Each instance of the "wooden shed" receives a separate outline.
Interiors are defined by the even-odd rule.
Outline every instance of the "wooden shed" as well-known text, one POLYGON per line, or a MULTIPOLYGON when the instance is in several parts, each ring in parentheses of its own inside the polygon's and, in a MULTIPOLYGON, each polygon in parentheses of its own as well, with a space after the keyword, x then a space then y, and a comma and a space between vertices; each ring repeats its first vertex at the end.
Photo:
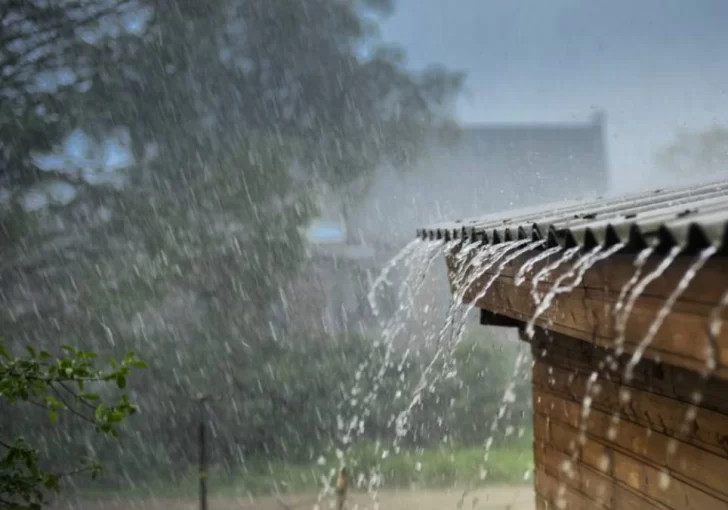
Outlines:
POLYGON ((657 191, 612 199, 568 203, 480 219, 441 224, 419 230, 419 237, 446 241, 448 267, 453 293, 481 309, 481 323, 519 328, 521 340, 531 343, 532 364, 536 509, 728 509, 728 328, 721 329, 728 299, 728 181, 686 189, 657 191))

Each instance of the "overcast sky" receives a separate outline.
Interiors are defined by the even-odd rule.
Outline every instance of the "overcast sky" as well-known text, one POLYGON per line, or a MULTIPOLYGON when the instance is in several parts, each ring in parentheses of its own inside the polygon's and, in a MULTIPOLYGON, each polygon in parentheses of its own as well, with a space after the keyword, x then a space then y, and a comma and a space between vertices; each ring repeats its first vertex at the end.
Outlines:
POLYGON ((463 122, 586 121, 595 107, 607 112, 608 136, 613 182, 619 189, 645 185, 646 177, 639 174, 652 167, 655 149, 668 142, 679 128, 699 129, 714 123, 728 124, 728 0, 397 0, 397 13, 384 24, 382 35, 385 41, 398 43, 407 50, 410 65, 418 68, 428 63, 441 63, 467 72, 466 93, 457 108, 463 122))

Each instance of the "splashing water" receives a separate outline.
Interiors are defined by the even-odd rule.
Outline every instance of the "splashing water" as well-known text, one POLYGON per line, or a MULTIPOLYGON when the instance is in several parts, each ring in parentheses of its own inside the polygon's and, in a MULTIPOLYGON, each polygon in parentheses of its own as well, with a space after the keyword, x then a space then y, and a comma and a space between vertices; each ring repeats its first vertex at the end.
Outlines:
POLYGON ((654 253, 655 249, 654 247, 648 247, 639 252, 634 262, 635 271, 630 279, 622 288, 619 295, 612 313, 617 316, 622 309, 626 300, 628 293, 638 281, 641 276, 643 268, 650 256, 654 253))
POLYGON ((647 286, 661 276, 674 261, 682 249, 680 246, 675 246, 671 250, 654 270, 643 277, 634 287, 631 291, 623 309, 617 318, 615 329, 617 335, 615 339, 614 346, 615 353, 617 357, 621 356, 624 351, 624 345, 626 338, 626 326, 629 318, 638 298, 642 295, 647 286))
MULTIPOLYGON (((579 453, 579 446, 585 444, 587 439, 587 427, 593 401, 600 388, 598 383, 599 377, 603 375, 604 370, 609 367, 609 363, 601 362, 599 366, 598 370, 592 372, 587 379, 584 395, 581 402, 581 408, 578 428, 579 432, 578 440, 571 444, 571 455, 572 460, 577 460, 579 453)), ((654 247, 648 247, 639 252, 634 261, 633 266, 636 268, 633 274, 620 291, 615 307, 616 312, 621 311, 628 293, 640 279, 645 264, 650 256, 654 251, 654 247)), ((611 418, 611 427, 607 433, 611 435, 617 432, 615 428, 619 421, 619 413, 615 413, 611 418)), ((620 251, 617 247, 621 245, 615 245, 614 252, 620 251)), ((603 255, 609 256, 606 251, 603 255)), ((606 465, 604 471, 609 467, 606 465)), ((608 354, 607 359, 611 358, 608 354)))
POLYGON ((463 262, 470 254, 470 253, 478 248, 483 247, 480 243, 473 241, 469 242, 463 241, 463 246, 459 252, 454 257, 456 262, 463 262))
MULTIPOLYGON (((545 241, 534 241, 522 240, 513 242, 498 256, 489 267, 492 267, 497 260, 502 257, 511 250, 516 250, 503 259, 496 269, 493 274, 476 296, 470 301, 463 311, 459 320, 454 327, 453 341, 448 346, 448 354, 452 355, 455 349, 463 339, 468 317, 471 311, 476 307, 478 302, 485 297, 493 284, 500 276, 506 267, 512 262, 521 256, 543 245, 545 241)), ((433 362, 437 361, 444 351, 444 347, 439 349, 433 362)), ((432 383, 437 382, 442 374, 439 374, 432 383)))
POLYGON ((376 302, 376 294, 379 287, 383 284, 388 282, 388 276, 392 269, 398 265, 400 261, 401 261, 410 255, 416 250, 417 246, 423 244, 419 238, 411 241, 388 262, 374 281, 368 294, 368 300, 375 316, 378 316, 378 308, 376 302))
MULTIPOLYGON (((465 283, 461 285, 461 290, 456 290, 455 297, 455 306, 461 305, 464 301, 467 294, 475 283, 489 271, 500 259, 507 251, 513 247, 513 243, 504 243, 496 245, 487 245, 483 253, 470 265, 472 269, 472 273, 465 283)), ((458 289, 458 284, 463 282, 456 282, 455 288, 458 289)))
POLYGON ((708 341, 706 363, 704 377, 707 378, 714 372, 717 366, 720 352, 720 348, 717 340, 721 332, 723 324, 723 313, 728 306, 728 291, 726 291, 719 302, 711 312, 708 330, 708 341))
MULTIPOLYGON (((627 364, 625 371, 625 379, 628 383, 633 377, 634 369, 641 359, 645 351, 649 346, 679 297, 681 296, 698 272, 708 260, 717 250, 714 246, 710 246, 702 251, 687 270, 673 291, 661 307, 643 339, 638 345, 627 364)), ((674 249, 672 249, 680 253, 680 249, 674 249)))
POLYGON ((514 282, 516 286, 520 286, 526 279, 526 274, 532 269, 534 265, 543 260, 559 252, 563 249, 559 246, 557 246, 548 249, 536 256, 530 259, 523 264, 517 273, 514 282))
POLYGON ((538 318, 550 308, 556 296, 558 295, 572 292, 575 288, 581 284, 586 273, 591 267, 598 262, 606 259, 619 251, 624 247, 624 243, 618 243, 606 251, 600 254, 602 247, 598 246, 594 248, 588 253, 580 258, 572 267, 569 271, 560 276, 553 284, 551 288, 541 300, 538 304, 537 308, 529 320, 526 327, 526 333, 529 338, 533 337, 535 333, 535 324, 538 318), (569 284, 562 286, 561 283, 571 276, 573 279, 569 284))
MULTIPOLYGON (((472 272, 466 282, 464 275, 466 275, 468 270, 467 265, 462 266, 458 274, 453 280, 453 286, 456 290, 454 295, 444 323, 437 337, 437 341, 438 351, 435 356, 439 358, 439 350, 449 329, 453 324, 457 307, 461 305, 468 291, 500 258, 511 245, 508 243, 497 245, 487 245, 481 254, 476 255, 471 265, 476 267, 472 272)), ((435 358, 432 364, 438 360, 435 358)))
MULTIPOLYGON (((531 296, 535 304, 539 304, 542 299, 538 292, 538 287, 541 281, 545 280, 550 274, 561 266, 569 261, 577 254, 581 247, 575 247, 563 251, 561 256, 555 261, 547 265, 538 272, 533 278, 531 282, 531 296)), ((535 333, 535 329, 532 324, 531 327, 526 329, 527 338, 532 339, 535 333)))
MULTIPOLYGON (((615 325, 616 337, 614 343, 614 348, 615 356, 609 367, 613 371, 618 370, 618 359, 624 352, 624 344, 626 340, 626 326, 629 318, 638 298, 642 295, 647 286, 664 274, 667 269, 674 261, 682 250, 681 246, 675 246, 671 250, 663 259, 658 266, 636 283, 632 289, 621 313, 617 316, 615 325)), ((617 428, 620 418, 620 413, 618 411, 612 414, 610 427, 608 430, 608 437, 612 438, 616 436, 617 428)), ((641 265, 637 270, 641 270, 641 265)))
POLYGON ((557 294, 568 293, 572 291, 581 284, 586 273, 590 269, 597 263, 607 259, 617 253, 625 247, 625 243, 618 243, 602 253, 601 248, 593 250, 592 254, 588 256, 578 269, 575 279, 570 283, 564 286, 557 287, 556 290, 557 294))
POLYGON ((574 247, 561 252, 561 256, 555 261, 541 269, 533 278, 531 282, 531 295, 534 302, 537 303, 542 299, 538 292, 538 287, 541 282, 547 278, 557 269, 562 265, 570 261, 579 251, 581 247, 574 247))
MULTIPOLYGON (((446 347, 456 347, 461 338, 465 323, 469 314, 475 307, 478 301, 484 297, 493 283, 501 273, 508 263, 525 252, 518 251, 509 258, 507 257, 498 267, 495 273, 489 280, 484 287, 470 302, 462 314, 461 319, 455 327, 456 335, 454 335, 455 341, 453 345, 444 345, 443 340, 449 328, 453 323, 455 315, 453 309, 450 310, 438 339, 438 347, 433 358, 424 371, 420 383, 415 391, 415 397, 424 390, 428 383, 427 378, 435 364, 441 357, 446 347)), ((469 288, 510 251, 525 245, 529 240, 523 240, 497 245, 491 250, 491 257, 481 270, 477 271, 467 284, 469 288)), ((453 300, 455 308, 461 303, 466 293, 462 293, 462 297, 453 300)), ((412 405, 407 409, 410 410, 417 403, 418 399, 413 398, 412 405)))
POLYGON ((500 276, 506 267, 512 262, 526 253, 530 252, 544 244, 542 240, 530 242, 526 240, 514 242, 493 262, 490 267, 501 257, 505 255, 508 251, 515 250, 502 261, 498 266, 491 277, 482 288, 477 295, 475 295, 468 305, 456 330, 456 339, 460 339, 464 330, 465 322, 469 314, 477 305, 477 303, 485 297, 494 283, 500 276))
MULTIPOLYGON (((728 306, 728 290, 722 296, 717 305, 712 309, 709 320, 707 336, 706 360, 704 369, 701 373, 702 387, 693 391, 691 399, 693 405, 688 407, 684 413, 682 422, 678 429, 680 434, 688 434, 697 417, 698 407, 702 401, 705 389, 707 386, 712 375, 717 367, 719 351, 719 346, 717 340, 722 330, 723 322, 722 316, 724 311, 728 306)), ((667 457, 672 456, 676 450, 676 444, 672 440, 667 446, 667 457)))
MULTIPOLYGON (((473 309, 478 300, 482 298, 493 283, 501 273, 508 263, 530 250, 542 245, 543 241, 530 242, 526 240, 522 240, 486 247, 487 253, 479 258, 478 269, 472 272, 465 285, 469 288, 480 278, 486 274, 496 263, 501 262, 493 275, 485 285, 484 289, 471 301, 454 328, 453 340, 447 343, 443 341, 446 334, 454 322, 455 311, 466 293, 460 293, 461 298, 456 296, 446 318, 445 323, 438 336, 437 348, 432 358, 422 373, 419 381, 413 392, 408 406, 398 414, 395 420, 395 450, 399 442, 409 433, 411 415, 415 407, 421 403, 424 390, 435 383, 443 376, 430 377, 436 364, 446 352, 451 354, 462 338, 462 334, 469 311, 473 309)), ((465 271, 461 268, 460 275, 465 271)))
POLYGON ((431 266, 442 254, 450 249, 452 243, 441 244, 435 240, 415 258, 407 259, 404 266, 408 268, 407 274, 401 285, 397 297, 398 306, 393 317, 390 318, 383 330, 385 342, 391 342, 404 327, 416 308, 414 300, 425 282, 431 266))
MULTIPOLYGON (((443 243, 439 241, 416 241, 410 243, 393 257, 385 266, 375 281, 368 297, 373 310, 376 310, 376 292, 382 285, 390 284, 388 277, 395 268, 401 266, 406 268, 406 274, 400 283, 397 298, 399 305, 391 316, 382 325, 382 342, 385 348, 383 361, 375 377, 381 378, 384 371, 391 367, 395 339, 412 313, 414 299, 423 284, 430 266, 443 250, 452 248, 452 243, 443 243)), ((337 418, 338 427, 338 439, 345 451, 337 450, 338 462, 343 465, 346 451, 354 443, 356 438, 365 433, 364 420, 368 413, 368 407, 375 401, 380 389, 376 384, 370 390, 368 395, 364 395, 364 389, 361 385, 364 381, 363 375, 370 362, 364 361, 358 366, 353 378, 353 383, 340 406, 337 418)), ((365 476, 369 495, 376 502, 376 493, 381 481, 381 474, 373 471, 365 476)), ((329 476, 322 485, 318 497, 320 503, 331 491, 329 476)), ((377 309, 375 317, 382 317, 377 309)))

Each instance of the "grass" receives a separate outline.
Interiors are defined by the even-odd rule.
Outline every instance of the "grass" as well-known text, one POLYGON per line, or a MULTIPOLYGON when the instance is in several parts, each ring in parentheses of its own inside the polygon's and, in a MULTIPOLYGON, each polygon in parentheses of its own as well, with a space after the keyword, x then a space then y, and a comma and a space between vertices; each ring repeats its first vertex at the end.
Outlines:
MULTIPOLYGON (((360 446, 346 454, 346 462, 352 477, 352 486, 357 486, 358 481, 365 488, 372 475, 381 476, 382 486, 386 488, 418 488, 481 487, 490 484, 522 484, 528 481, 533 467, 531 440, 521 439, 505 446, 495 447, 490 450, 488 461, 484 461, 484 447, 420 449, 397 453, 385 451, 372 445, 360 446)), ((273 462, 262 459, 248 462, 245 469, 233 474, 226 473, 212 467, 209 474, 209 494, 216 497, 257 496, 311 492, 319 491, 326 483, 332 482, 341 462, 334 451, 314 463, 305 465, 278 461, 273 462)), ((196 473, 191 473, 176 483, 151 482, 133 488, 128 487, 113 491, 114 496, 139 497, 153 495, 159 497, 193 497, 198 489, 198 479, 196 473)), ((95 495, 103 496, 109 492, 90 491, 95 495)), ((83 491, 86 496, 92 495, 87 491, 83 491)))

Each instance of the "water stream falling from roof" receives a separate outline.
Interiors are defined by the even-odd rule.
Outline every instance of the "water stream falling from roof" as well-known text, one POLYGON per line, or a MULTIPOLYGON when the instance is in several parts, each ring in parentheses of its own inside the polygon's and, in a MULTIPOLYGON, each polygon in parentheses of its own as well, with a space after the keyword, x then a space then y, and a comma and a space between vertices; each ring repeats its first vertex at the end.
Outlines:
MULTIPOLYGON (((650 345, 662 324, 673 308, 676 301, 684 292, 697 273, 705 264, 718 250, 713 246, 703 249, 696 259, 687 269, 675 288, 662 305, 655 318, 652 322, 645 336, 639 343, 633 353, 626 367, 624 375, 625 381, 628 382, 632 381, 635 366, 639 363, 645 351, 650 345)), ((677 246, 665 260, 669 260, 673 252, 679 253, 681 250, 677 246)))
POLYGON ((500 262, 498 266, 482 288, 470 301, 462 315, 461 321, 457 325, 455 331, 456 343, 460 340, 470 312, 477 306, 481 299, 485 298, 494 283, 501 275, 504 270, 509 264, 523 255, 532 251, 543 245, 545 241, 534 241, 522 240, 503 244, 504 247, 489 267, 483 272, 483 276, 487 275, 487 269, 489 269, 502 257, 510 252, 512 252, 500 262))
MULTIPOLYGON (((602 360, 598 365, 598 370, 591 373, 588 379, 585 391, 581 401, 582 408, 580 413, 579 434, 579 439, 582 444, 586 439, 586 427, 591 408, 591 404, 595 396, 595 392, 600 388, 597 382, 605 370, 611 368, 613 365, 602 360)), ((654 251, 654 247, 649 247, 641 251, 636 257, 634 263, 635 270, 632 276, 621 289, 619 296, 615 304, 614 311, 622 310, 624 301, 629 291, 639 280, 644 266, 649 257, 654 251)), ((573 451, 572 456, 577 455, 573 451)), ((607 359, 611 358, 610 354, 607 359)))
MULTIPOLYGON (((583 256, 573 265, 571 269, 563 274, 555 280, 550 289, 537 303, 537 307, 527 324, 526 329, 526 334, 532 338, 535 333, 535 325, 538 318, 542 315, 550 308, 553 303, 554 299, 557 295, 570 293, 581 284, 585 274, 592 266, 598 262, 606 259, 619 251, 624 247, 624 243, 619 243, 602 253, 602 246, 597 246, 583 256), (561 285, 564 281, 570 277, 574 279, 566 285, 561 285)), ((565 253, 565 256, 571 256, 565 253)))
MULTIPOLYGON (((331 466, 328 476, 323 477, 317 500, 320 505, 331 491, 330 481, 335 471, 347 463, 347 451, 365 431, 365 419, 371 411, 371 406, 381 389, 377 382, 382 379, 382 374, 392 368, 395 340, 404 327, 414 309, 413 302, 423 283, 429 267, 446 250, 453 247, 452 243, 415 240, 403 248, 387 263, 374 281, 367 297, 372 310, 378 318, 382 316, 377 303, 378 292, 385 286, 390 286, 394 284, 389 278, 391 273, 400 266, 406 270, 404 278, 397 282, 399 288, 397 294, 398 305, 391 317, 383 320, 381 342, 384 346, 384 359, 372 378, 375 383, 369 390, 369 394, 363 384, 370 382, 365 380, 367 370, 371 368, 369 360, 362 361, 356 369, 351 386, 347 391, 347 398, 340 404, 337 418, 338 442, 341 446, 336 452, 339 465, 335 467, 331 466)), ((360 480, 360 484, 366 484, 368 494, 373 501, 378 500, 378 490, 382 480, 381 473, 372 472, 366 475, 366 480, 360 480)))
POLYGON ((614 346, 616 356, 621 356, 624 351, 624 344, 626 340, 626 328, 628 320, 637 301, 649 284, 661 277, 667 269, 674 261, 682 250, 681 246, 675 246, 669 252, 658 265, 658 266, 636 283, 630 292, 623 308, 617 316, 615 327, 616 335, 614 346))
MULTIPOLYGON (((482 290, 471 301, 466 307, 461 316, 461 320, 454 326, 455 340, 454 344, 445 344, 444 339, 447 332, 454 323, 454 307, 449 311, 445 323, 438 336, 437 348, 431 361, 427 366, 418 385, 410 405, 405 412, 409 412, 419 400, 419 394, 424 390, 428 383, 428 377, 432 369, 446 350, 454 348, 461 337, 462 331, 470 311, 474 309, 478 300, 484 297, 490 287, 500 274, 509 260, 507 257, 504 262, 500 264, 493 277, 491 277, 482 290)), ((490 258, 483 268, 473 274, 469 281, 465 284, 467 289, 471 288, 477 280, 486 275, 488 270, 510 251, 519 247, 528 241, 516 241, 497 245, 490 250, 490 258)), ((468 291, 462 293, 454 302, 455 307, 459 305, 468 291)), ((514 258, 521 253, 517 252, 514 258)))
POLYGON ((629 292, 640 279, 644 266, 649 258, 655 251, 654 247, 647 247, 640 251, 635 260, 633 265, 634 265, 635 270, 632 276, 622 288, 616 302, 612 313, 616 318, 624 306, 624 304, 629 292))
POLYGON ((559 245, 545 250, 541 253, 533 257, 524 263, 518 271, 514 280, 515 286, 520 286, 527 279, 526 274, 532 270, 537 263, 549 257, 558 253, 563 249, 559 245))
MULTIPOLYGON (((537 322, 544 317, 558 296, 568 294, 581 286, 587 274, 596 264, 605 261, 625 248, 624 242, 609 247, 599 246, 584 254, 580 247, 565 249, 558 247, 543 249, 544 241, 519 240, 492 245, 466 239, 410 243, 388 263, 374 282, 368 298, 375 309, 377 293, 384 285, 392 285, 389 275, 396 267, 403 266, 406 275, 399 284, 396 312, 384 322, 382 340, 387 350, 378 377, 391 368, 401 371, 412 351, 410 349, 413 338, 407 338, 399 359, 395 360, 395 338, 405 333, 404 322, 412 319, 417 307, 415 300, 433 264, 450 254, 449 278, 453 295, 442 325, 430 337, 434 342, 434 349, 421 372, 417 375, 401 410, 393 417, 394 439, 391 446, 397 453, 402 442, 414 428, 413 411, 425 403, 423 396, 426 391, 434 392, 435 385, 458 371, 452 354, 462 338, 471 311, 485 298, 506 269, 518 260, 519 267, 513 269, 513 283, 518 287, 528 280, 535 310, 525 327, 526 337, 533 338, 537 322), (571 262, 570 266, 562 271, 562 266, 571 262), (526 261, 521 259, 532 252, 526 261)), ((634 260, 634 272, 621 288, 610 315, 615 320, 615 355, 609 354, 598 364, 598 368, 581 379, 584 386, 578 434, 572 444, 571 461, 578 462, 579 446, 585 444, 593 399, 601 389, 600 377, 603 371, 616 368, 618 357, 624 353, 628 320, 637 302, 650 284, 660 278, 682 252, 681 247, 675 247, 647 273, 643 274, 646 263, 656 251, 650 246, 638 253, 634 260)), ((717 250, 708 247, 698 255, 660 309, 641 341, 635 347, 623 373, 624 380, 629 381, 634 370, 675 304, 698 272, 717 250)), ((482 480, 488 477, 490 452, 502 420, 515 400, 515 382, 521 378, 528 358, 522 353, 516 357, 510 380, 505 387, 485 441, 483 460, 480 469, 482 480)), ((715 340, 721 329, 723 311, 728 305, 728 291, 710 318, 706 375, 715 369, 717 354, 715 340)), ((350 444, 363 433, 361 416, 366 413, 366 399, 359 397, 360 405, 351 409, 342 434, 342 442, 350 444)), ((383 473, 373 471, 369 476, 369 491, 375 502, 383 473)), ((620 418, 618 413, 611 418, 607 437, 614 438, 620 418)), ((694 418, 694 413, 687 412, 684 419, 687 427, 694 418)), ((630 398, 628 392, 621 391, 619 397, 623 403, 630 398)), ((461 502, 470 489, 465 489, 461 502)), ((373 391, 380 391, 375 383, 373 391)))
MULTIPOLYGON (((449 365, 450 359, 459 344, 463 339, 464 334, 470 312, 475 308, 480 300, 485 297, 493 284, 500 276, 504 270, 509 264, 523 255, 536 249, 543 245, 545 241, 531 241, 524 240, 506 243, 508 246, 504 247, 498 258, 503 256, 510 251, 513 251, 500 262, 498 266, 478 294, 474 296, 464 308, 458 321, 454 325, 450 343, 439 347, 432 362, 428 367, 428 373, 423 373, 423 379, 420 391, 424 389, 425 383, 434 384, 442 377, 447 374, 440 373, 435 375, 431 381, 426 380, 433 365, 441 356, 445 356, 445 365, 449 365)), ((513 373, 517 375, 521 357, 522 356, 518 356, 516 364, 513 373)))
POLYGON ((372 284, 368 295, 368 299, 374 314, 378 315, 379 312, 376 301, 376 295, 377 291, 381 285, 387 282, 387 278, 392 269, 415 250, 418 245, 421 245, 422 241, 419 239, 415 239, 410 242, 401 250, 386 264, 372 284))
POLYGON ((531 282, 531 296, 535 304, 541 301, 542 297, 539 293, 539 284, 551 276, 551 274, 564 264, 568 262, 576 256, 580 250, 580 247, 574 247, 559 252, 561 256, 551 263, 542 268, 533 278, 531 282))

